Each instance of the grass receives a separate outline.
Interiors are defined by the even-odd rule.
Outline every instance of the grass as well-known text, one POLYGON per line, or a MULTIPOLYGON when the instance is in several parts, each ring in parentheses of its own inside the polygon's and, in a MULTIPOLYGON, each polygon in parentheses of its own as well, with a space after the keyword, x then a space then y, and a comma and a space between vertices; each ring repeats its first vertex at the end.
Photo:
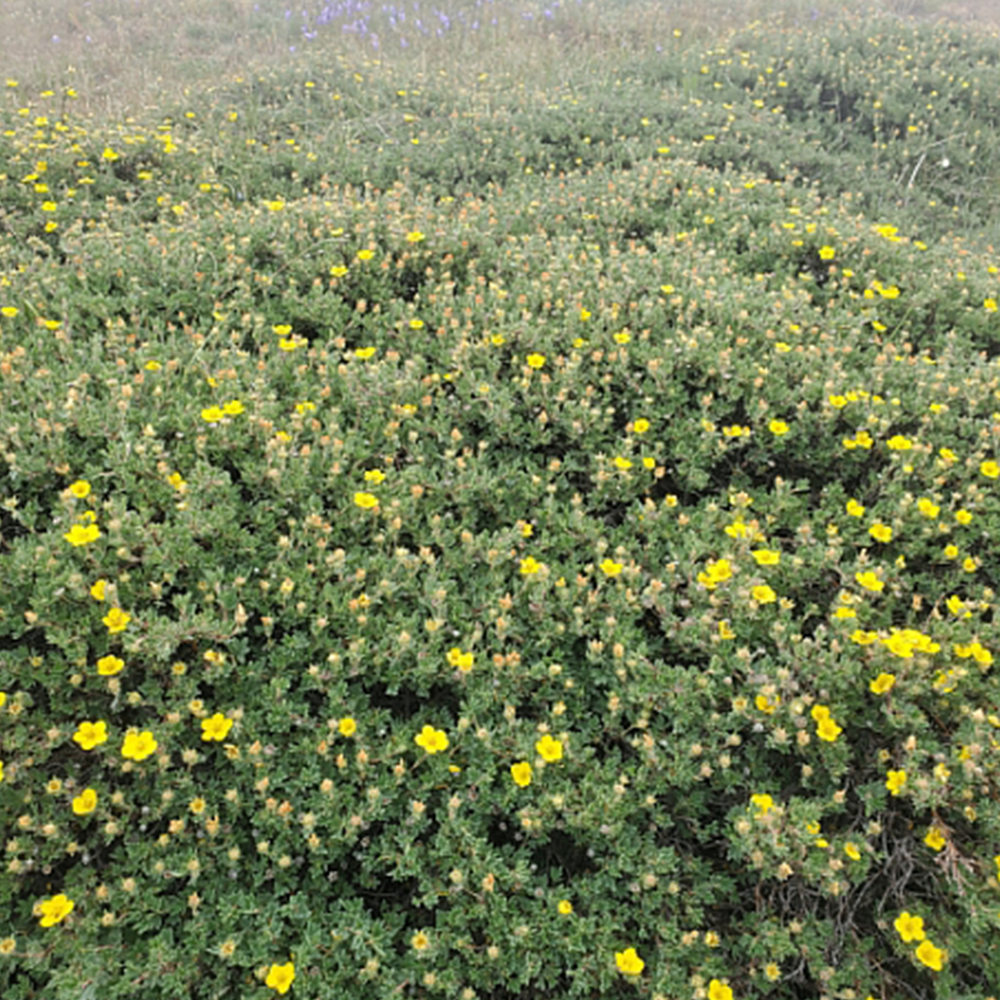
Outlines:
POLYGON ((533 3, 282 7, 269 3, 5 5, 0 18, 6 85, 0 95, 0 753, 0 977, 4 998, 351 997, 936 1000, 988 1000, 1000 977, 992 943, 1000 916, 999 700, 995 675, 1000 397, 997 233, 999 36, 955 4, 533 3))

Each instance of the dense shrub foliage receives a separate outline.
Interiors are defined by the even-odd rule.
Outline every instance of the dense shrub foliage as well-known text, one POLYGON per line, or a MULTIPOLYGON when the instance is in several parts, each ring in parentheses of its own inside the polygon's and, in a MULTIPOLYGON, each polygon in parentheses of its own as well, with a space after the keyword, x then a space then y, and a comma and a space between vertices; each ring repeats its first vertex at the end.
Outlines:
POLYGON ((1000 982, 1000 835, 995 536, 1000 530, 1000 263, 982 237, 995 230, 996 38, 848 15, 809 33, 795 22, 737 28, 708 47, 671 30, 640 61, 615 51, 543 93, 500 71, 460 81, 440 67, 311 49, 314 65, 248 73, 139 122, 75 116, 73 91, 33 92, 9 79, 0 114, 0 824, 0 983, 6 998, 440 997, 489 1000, 542 998, 987 1000, 1000 982))

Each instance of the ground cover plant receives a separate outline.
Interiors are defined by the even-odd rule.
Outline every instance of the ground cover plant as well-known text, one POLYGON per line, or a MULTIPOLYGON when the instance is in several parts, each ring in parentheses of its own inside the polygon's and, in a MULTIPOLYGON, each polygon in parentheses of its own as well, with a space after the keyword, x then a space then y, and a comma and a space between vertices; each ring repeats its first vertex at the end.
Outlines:
MULTIPOLYGON (((160 99, 117 110, 86 46, 137 38, 120 56, 146 64, 158 51, 141 5, 33 6, 25 18, 75 18, 78 67, 35 48, 13 67, 0 97, 0 983, 10 999, 330 997, 986 1000, 998 994, 1000 708, 995 670, 1000 504, 1000 259, 995 255, 1000 38, 913 4, 894 10, 787 4, 781 17, 762 5, 506 4, 308 5, 293 16, 269 3, 230 6, 258 47, 283 54, 214 79, 165 75, 160 99)), ((222 42, 226 11, 211 5, 185 24, 192 45, 222 42)))

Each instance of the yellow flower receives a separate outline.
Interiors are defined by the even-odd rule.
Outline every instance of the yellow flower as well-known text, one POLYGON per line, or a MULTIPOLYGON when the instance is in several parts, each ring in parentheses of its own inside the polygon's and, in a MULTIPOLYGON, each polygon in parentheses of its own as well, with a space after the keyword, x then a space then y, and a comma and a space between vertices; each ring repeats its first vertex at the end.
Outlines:
POLYGON ((363 509, 375 509, 378 505, 378 499, 373 494, 365 492, 355 492, 354 499, 355 504, 363 509))
POLYGON ((559 900, 557 907, 558 912, 562 915, 571 915, 573 912, 573 904, 568 900, 559 900))
POLYGON ((233 721, 217 711, 214 715, 201 721, 202 732, 201 739, 206 742, 215 741, 220 742, 225 739, 233 725, 233 721))
POLYGON ((789 426, 785 421, 778 419, 773 419, 769 421, 768 428, 773 435, 777 436, 781 436, 789 432, 789 426))
POLYGON ((363 249, 357 252, 357 259, 364 261, 371 260, 374 256, 374 252, 369 249, 363 249))
POLYGON ((886 442, 887 446, 892 450, 900 451, 912 449, 912 441, 902 435, 895 435, 886 442))
POLYGON ((338 730, 339 734, 345 737, 350 737, 354 735, 357 729, 357 724, 355 719, 351 717, 344 717, 338 721, 338 730))
POLYGON ((854 438, 847 438, 843 439, 843 446, 849 450, 853 450, 859 447, 866 449, 872 449, 874 441, 870 435, 866 430, 861 430, 856 433, 854 438))
POLYGON ((637 954, 634 948, 629 948, 622 952, 616 952, 615 957, 617 967, 623 974, 631 976, 638 976, 643 970, 645 966, 644 962, 637 954))
POLYGON ((98 798, 96 791, 92 788, 85 788, 80 795, 73 798, 72 803, 72 809, 74 814, 83 816, 93 812, 96 807, 98 798))
POLYGON ((542 368, 546 362, 546 356, 539 353, 532 353, 527 356, 526 363, 532 368, 537 370, 542 368))
POLYGON ((752 551, 752 555, 758 565, 763 566, 777 565, 780 561, 781 555, 780 551, 762 549, 752 551))
POLYGON ((329 272, 333 277, 342 277, 346 275, 349 269, 343 265, 334 265, 330 267, 329 272))
POLYGON ((819 720, 817 724, 817 737, 827 742, 834 742, 842 731, 842 728, 831 718, 827 717, 819 720))
POLYGON ((932 641, 930 637, 916 630, 892 628, 890 636, 881 640, 883 644, 892 654, 902 658, 912 658, 914 651, 931 654, 940 651, 940 645, 932 641))
POLYGON ((993 662, 993 657, 991 653, 976 640, 969 647, 972 656, 981 667, 989 667, 993 662))
POLYGON ((425 325, 424 321, 418 318, 411 318, 408 324, 410 328, 414 330, 418 330, 423 329, 425 325))
POLYGON ((758 710, 771 715, 781 703, 781 698, 776 695, 772 702, 765 694, 758 694, 755 699, 755 706, 758 710))
POLYGON ((925 939, 917 948, 915 952, 916 957, 926 966, 936 971, 941 971, 944 963, 947 959, 947 952, 934 946, 929 939, 925 939))
POLYGON ((421 732, 414 739, 418 746, 422 747, 429 754, 435 754, 448 748, 449 742, 447 735, 443 730, 435 730, 431 725, 424 725, 421 732))
POLYGON ((893 796, 898 796, 906 783, 907 779, 907 775, 905 769, 899 770, 891 770, 887 772, 886 787, 893 796))
POLYGON ((90 593, 93 598, 99 601, 103 601, 105 598, 105 590, 107 585, 107 581, 103 579, 99 579, 90 587, 90 593))
POLYGON ((73 901, 63 894, 58 894, 50 899, 42 902, 37 909, 41 912, 40 927, 50 927, 59 923, 71 913, 75 905, 73 901))
POLYGON ((875 694, 883 694, 888 692, 894 685, 896 678, 894 674, 883 672, 870 682, 869 687, 870 691, 875 694))
POLYGON ((862 517, 865 511, 865 507, 859 503, 853 498, 846 503, 846 512, 850 515, 856 517, 862 517))
POLYGON ((879 522, 875 522, 869 529, 869 534, 876 540, 883 543, 888 543, 892 537, 892 528, 879 522))
POLYGON ((563 755, 563 745, 561 741, 554 739, 550 734, 545 734, 536 744, 535 750, 546 762, 551 763, 562 759, 563 755))
POLYGON ((527 787, 532 782, 532 768, 530 763, 526 761, 522 761, 512 765, 510 769, 511 775, 515 783, 520 787, 527 787))
POLYGON ((430 940, 427 934, 421 931, 413 935, 411 939, 411 946, 418 951, 425 951, 430 945, 430 940))
POLYGON ((271 964, 265 983, 269 987, 281 994, 287 993, 290 988, 295 977, 294 962, 289 962, 283 965, 271 964))
POLYGON ((1000 466, 995 460, 986 460, 981 463, 980 468, 981 474, 989 478, 997 478, 1000 474, 1000 466))
POLYGON ((708 995, 708 1000, 733 1000, 733 994, 730 987, 716 979, 712 979, 709 984, 708 995))
POLYGON ((623 570, 623 564, 615 561, 609 558, 605 558, 600 564, 600 568, 607 576, 617 576, 623 570))
POLYGON ((202 409, 200 414, 203 420, 207 422, 217 422, 223 419, 225 415, 224 411, 220 408, 216 406, 212 406, 207 408, 202 409))
POLYGON ((968 618, 972 617, 972 613, 966 609, 964 601, 958 595, 953 594, 946 600, 946 605, 951 613, 955 615, 959 615, 964 618, 968 618))
POLYGON ((524 575, 533 575, 539 572, 542 566, 534 557, 529 556, 520 560, 520 572, 524 575))
POLYGON ((764 604, 773 602, 777 599, 777 595, 770 586, 765 584, 752 587, 751 593, 753 600, 760 604, 764 604))
POLYGON ((101 720, 94 723, 84 721, 80 723, 72 738, 85 751, 91 750, 96 746, 107 741, 108 737, 105 721, 101 720))
POLYGON ((90 524, 85 526, 81 524, 74 524, 70 531, 64 534, 65 540, 75 547, 83 546, 101 537, 101 533, 96 524, 90 524))
POLYGON ((879 579, 873 571, 860 571, 855 574, 855 578, 859 585, 870 591, 878 593, 882 591, 885 585, 883 581, 879 579))
POLYGON ((474 659, 474 655, 471 651, 467 652, 463 652, 457 647, 453 647, 447 654, 447 660, 450 665, 459 669, 464 672, 469 672, 472 668, 474 659))
POLYGON ((123 757, 130 760, 141 761, 153 754, 158 747, 158 743, 149 730, 140 732, 134 728, 130 728, 126 734, 121 752, 123 757))
POLYGON ((223 409, 224 414, 229 415, 238 415, 244 412, 244 405, 238 400, 234 399, 224 404, 223 409))
POLYGON ((848 856, 850 858, 855 861, 860 860, 861 854, 856 844, 849 841, 844 846, 844 851, 848 856))
POLYGON ((425 235, 422 231, 415 230, 407 233, 406 238, 407 242, 412 243, 417 243, 422 241, 425 239, 425 235))
POLYGON ((97 661, 98 674, 102 676, 113 676, 119 673, 125 665, 123 660, 110 654, 103 657, 97 661))
POLYGON ((941 829, 936 826, 930 826, 924 838, 924 843, 935 851, 940 851, 946 845, 946 840, 941 829))
POLYGON ((365 472, 364 477, 366 482, 372 482, 376 484, 383 482, 386 477, 384 473, 379 469, 372 469, 365 472))
POLYGON ((633 432, 637 434, 642 434, 647 432, 650 427, 650 423, 648 419, 640 418, 633 422, 633 432))
POLYGON ((73 497, 80 499, 86 498, 91 492, 91 484, 84 480, 77 480, 67 488, 73 497))
POLYGON ((131 619, 131 615, 119 608, 111 608, 107 615, 102 618, 102 622, 106 625, 110 633, 114 634, 124 631, 131 619))
POLYGON ((939 506, 935 504, 928 498, 920 498, 917 502, 917 507, 921 514, 929 518, 936 518, 940 510, 939 506))
POLYGON ((764 969, 764 975, 770 982, 774 982, 780 979, 781 975, 780 966, 776 963, 767 963, 764 969))
POLYGON ((706 570, 698 574, 697 578, 698 582, 702 583, 708 590, 714 589, 717 584, 725 581, 731 578, 732 574, 731 566, 728 560, 724 559, 720 559, 716 561, 709 560, 706 566, 706 570))
POLYGON ((827 245, 819 248, 819 255, 820 259, 825 261, 833 259, 835 256, 836 250, 832 247, 827 245))
POLYGON ((759 811, 755 814, 755 818, 762 818, 773 808, 774 804, 773 799, 769 794, 763 793, 759 793, 751 796, 751 806, 756 808, 759 811))

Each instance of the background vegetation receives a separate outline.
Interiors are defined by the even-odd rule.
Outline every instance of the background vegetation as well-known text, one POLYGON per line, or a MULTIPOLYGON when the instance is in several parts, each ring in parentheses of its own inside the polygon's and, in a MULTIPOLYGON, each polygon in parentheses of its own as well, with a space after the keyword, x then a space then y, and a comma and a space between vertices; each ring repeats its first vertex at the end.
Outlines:
POLYGON ((144 4, 6 4, 0 113, 0 753, 0 980, 5 998, 355 997, 986 1000, 1000 981, 1000 831, 996 630, 1000 394, 997 233, 1000 39, 931 5, 558 3, 314 4, 144 4))

